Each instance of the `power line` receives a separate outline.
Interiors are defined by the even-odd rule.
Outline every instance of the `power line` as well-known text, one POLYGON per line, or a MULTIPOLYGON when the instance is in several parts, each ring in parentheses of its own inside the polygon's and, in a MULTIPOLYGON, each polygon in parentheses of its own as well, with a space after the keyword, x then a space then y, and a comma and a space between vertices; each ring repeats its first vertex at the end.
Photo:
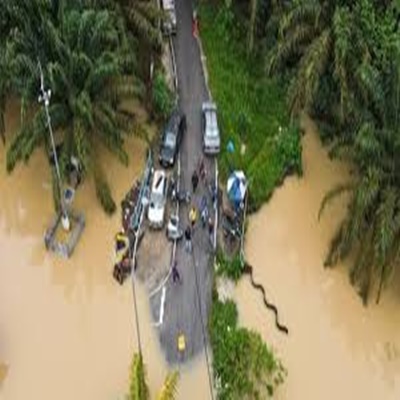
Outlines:
POLYGON ((205 353, 207 368, 207 369, 211 399, 214 400, 213 385, 212 374, 211 376, 210 366, 207 347, 206 333, 203 320, 203 316, 201 304, 201 300, 198 280, 196 268, 197 263, 196 262, 194 254, 194 249, 192 249, 192 256, 194 273, 195 277, 196 295, 198 303, 199 312, 202 331, 203 342, 205 353))
POLYGON ((133 249, 130 246, 130 254, 132 273, 132 288, 134 308, 137 337, 138 347, 140 355, 142 355, 142 351, 140 333, 139 319, 137 303, 136 294, 135 280, 135 276, 136 258, 137 244, 139 240, 141 224, 143 219, 143 209, 140 217, 139 224, 135 238, 133 249))

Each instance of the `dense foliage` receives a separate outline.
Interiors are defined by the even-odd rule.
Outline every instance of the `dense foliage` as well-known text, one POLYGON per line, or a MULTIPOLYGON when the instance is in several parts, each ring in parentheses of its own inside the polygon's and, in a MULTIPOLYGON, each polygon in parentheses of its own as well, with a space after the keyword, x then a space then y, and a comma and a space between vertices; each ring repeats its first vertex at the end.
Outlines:
POLYGON ((123 11, 131 2, 121 1, 116 3, 105 0, 91 1, 33 0, 28 2, 3 2, 0 23, 2 38, 0 56, 0 134, 4 133, 4 110, 7 97, 13 94, 21 98, 21 128, 11 140, 7 155, 7 169, 11 172, 19 161, 27 161, 37 146, 45 145, 48 155, 51 151, 44 107, 37 106, 40 85, 39 60, 42 66, 46 86, 51 89, 51 100, 49 110, 53 130, 56 134, 58 143, 62 143, 60 159, 62 173, 65 174, 66 166, 72 155, 79 159, 85 174, 93 173, 97 195, 106 213, 113 213, 116 207, 102 166, 99 162, 98 153, 100 147, 104 146, 116 155, 126 165, 129 157, 124 149, 124 139, 127 134, 143 133, 143 127, 138 123, 134 113, 124 106, 125 100, 142 97, 144 86, 141 82, 137 59, 139 44, 138 37, 146 37, 149 47, 158 45, 156 32, 158 15, 153 11, 154 7, 146 1, 132 3, 129 14, 123 11))
POLYGON ((235 303, 231 301, 221 302, 214 292, 210 320, 210 338, 213 351, 213 368, 219 399, 239 400, 246 399, 264 399, 272 397, 276 388, 283 382, 286 375, 286 371, 257 333, 238 326, 238 315, 235 303))
POLYGON ((239 255, 237 255, 232 259, 228 259, 220 249, 217 253, 216 273, 220 276, 224 276, 236 282, 240 279, 243 273, 243 267, 239 255))
POLYGON ((305 109, 321 122, 323 134, 334 146, 332 154, 346 157, 356 166, 357 171, 352 181, 333 189, 325 198, 322 208, 338 194, 349 191, 351 195, 348 213, 333 240, 325 265, 332 265, 355 251, 356 257, 351 272, 351 280, 360 290, 364 302, 376 283, 378 287, 377 302, 385 284, 400 260, 400 179, 399 150, 400 136, 398 117, 400 109, 400 55, 399 12, 389 0, 382 8, 382 2, 370 0, 344 1, 296 1, 287 7, 277 7, 278 18, 277 41, 267 58, 269 72, 283 73, 288 70, 292 77, 288 93, 289 106, 293 114, 305 109))
POLYGON ((262 60, 259 55, 247 56, 246 25, 233 5, 228 4, 217 7, 213 4, 204 3, 200 4, 201 34, 207 59, 211 90, 219 109, 219 120, 222 137, 222 152, 218 162, 223 180, 229 173, 230 169, 235 168, 243 169, 249 177, 250 189, 250 210, 259 207, 270 195, 277 184, 281 182, 285 175, 292 172, 301 173, 301 154, 298 128, 290 123, 284 100, 284 85, 277 80, 265 76, 262 60), (226 149, 229 140, 234 143, 235 150, 232 155, 226 149))
POLYGON ((173 93, 167 83, 164 75, 158 70, 154 78, 152 94, 153 113, 156 120, 165 121, 167 120, 171 113, 175 104, 175 99, 173 93))

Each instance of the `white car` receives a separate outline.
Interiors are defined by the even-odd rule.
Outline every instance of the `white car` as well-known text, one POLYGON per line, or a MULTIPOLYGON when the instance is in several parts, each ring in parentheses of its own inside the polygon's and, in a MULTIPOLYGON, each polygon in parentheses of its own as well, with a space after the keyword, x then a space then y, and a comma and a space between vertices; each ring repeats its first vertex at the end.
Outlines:
POLYGON ((162 26, 162 30, 165 36, 166 35, 175 35, 177 31, 177 20, 175 2, 174 0, 162 0, 162 6, 165 13, 166 13, 166 17, 163 21, 162 26))
POLYGON ((149 223, 152 228, 159 229, 163 228, 164 222, 165 211, 167 196, 167 191, 168 179, 165 171, 161 170, 156 170, 153 175, 153 179, 151 188, 150 199, 148 210, 148 217, 149 223))
POLYGON ((220 152, 220 134, 217 119, 217 108, 214 102, 202 102, 202 123, 203 145, 204 154, 215 155, 220 152))

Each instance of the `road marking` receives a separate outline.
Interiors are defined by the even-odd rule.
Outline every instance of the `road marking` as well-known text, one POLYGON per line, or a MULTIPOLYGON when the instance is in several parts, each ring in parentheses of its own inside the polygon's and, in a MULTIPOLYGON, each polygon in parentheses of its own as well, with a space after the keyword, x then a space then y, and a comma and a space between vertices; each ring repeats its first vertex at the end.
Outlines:
POLYGON ((166 290, 166 286, 163 286, 162 291, 160 303, 160 307, 159 320, 157 323, 153 323, 154 327, 158 327, 163 324, 164 314, 165 308, 166 290))
POLYGON ((164 315, 165 306, 166 292, 166 288, 164 285, 162 292, 161 299, 160 310, 160 314, 159 323, 161 324, 163 323, 164 315))

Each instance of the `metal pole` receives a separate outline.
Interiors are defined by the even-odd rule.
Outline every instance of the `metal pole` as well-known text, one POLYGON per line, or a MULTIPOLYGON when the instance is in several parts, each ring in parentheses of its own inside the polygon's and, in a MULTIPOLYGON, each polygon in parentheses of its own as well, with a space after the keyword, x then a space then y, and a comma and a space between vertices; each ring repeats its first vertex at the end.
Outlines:
MULTIPOLYGON (((138 318, 138 312, 136 296, 135 280, 135 276, 134 270, 132 272, 132 286, 134 305, 135 319, 136 325, 137 337, 139 352, 140 355, 142 355, 142 351, 140 334, 140 330, 138 318)), ((134 269, 135 265, 134 264, 133 269, 134 269)))
MULTIPOLYGON (((143 220, 144 211, 144 207, 142 207, 139 219, 139 223, 138 225, 133 248, 130 245, 130 253, 132 273, 132 289, 134 305, 135 318, 137 337, 139 353, 142 354, 141 340, 140 335, 140 329, 138 312, 136 295, 135 278, 136 258, 137 248, 140 236, 140 231, 143 220)), ((142 198, 140 198, 139 201, 142 202, 142 198)), ((144 185, 143 181, 141 185, 144 185)))
POLYGON ((44 77, 40 60, 38 60, 38 64, 40 73, 40 77, 41 83, 39 101, 40 103, 44 103, 47 122, 48 127, 50 134, 51 143, 54 156, 58 185, 60 196, 60 201, 62 213, 62 218, 63 226, 65 230, 69 230, 70 226, 70 223, 65 205, 64 205, 62 189, 61 180, 61 176, 55 144, 54 137, 52 129, 51 120, 48 108, 50 101, 51 95, 51 91, 49 90, 46 91, 44 87, 44 77))

